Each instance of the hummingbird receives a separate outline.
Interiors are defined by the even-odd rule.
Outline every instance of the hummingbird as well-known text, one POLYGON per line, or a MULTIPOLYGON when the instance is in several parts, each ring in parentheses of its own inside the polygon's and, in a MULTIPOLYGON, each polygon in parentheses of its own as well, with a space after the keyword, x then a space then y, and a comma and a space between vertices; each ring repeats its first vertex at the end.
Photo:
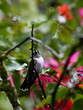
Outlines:
POLYGON ((21 86, 22 91, 23 90, 28 90, 26 89, 30 90, 31 86, 33 85, 35 80, 36 80, 38 73, 39 75, 42 71, 42 69, 44 65, 44 58, 43 58, 38 50, 34 50, 33 55, 33 59, 31 59, 28 70, 27 74, 23 83, 21 86))

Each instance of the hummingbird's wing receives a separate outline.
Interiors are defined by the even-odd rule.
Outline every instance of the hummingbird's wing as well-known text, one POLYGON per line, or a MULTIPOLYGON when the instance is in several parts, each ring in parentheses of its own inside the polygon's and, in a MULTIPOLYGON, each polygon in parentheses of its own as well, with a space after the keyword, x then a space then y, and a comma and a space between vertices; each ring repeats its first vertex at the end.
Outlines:
POLYGON ((36 78, 37 77, 32 76, 31 73, 28 73, 22 85, 21 84, 21 89, 25 90, 26 89, 31 89, 29 88, 33 85, 36 78))
MULTIPOLYGON (((38 62, 34 61, 34 67, 33 69, 33 65, 31 60, 29 67, 28 72, 24 81, 22 85, 21 84, 21 89, 26 90, 26 89, 30 89, 30 88, 34 83, 34 82, 36 79, 37 78, 34 68, 36 69, 37 68, 36 66, 38 65, 36 63, 38 62)), ((37 71, 38 70, 36 70, 36 71, 37 71)))

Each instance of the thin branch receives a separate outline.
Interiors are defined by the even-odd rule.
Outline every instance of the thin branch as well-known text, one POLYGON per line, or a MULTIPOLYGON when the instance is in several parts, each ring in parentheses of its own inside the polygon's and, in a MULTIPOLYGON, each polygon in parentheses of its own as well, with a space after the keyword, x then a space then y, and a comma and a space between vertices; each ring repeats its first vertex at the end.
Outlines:
POLYGON ((57 85, 56 85, 52 94, 52 99, 51 106, 52 108, 50 109, 55 110, 54 108, 54 104, 56 100, 56 96, 58 89, 59 86, 61 81, 62 80, 65 73, 66 73, 66 69, 69 63, 70 59, 70 57, 69 57, 64 67, 62 74, 59 79, 57 85))
POLYGON ((44 88, 39 77, 39 75, 36 71, 35 69, 35 71, 38 79, 39 85, 40 87, 43 95, 42 98, 46 98, 46 94, 44 90, 44 88))
POLYGON ((6 55, 10 54, 13 50, 19 47, 25 43, 26 42, 32 39, 29 38, 31 37, 28 37, 22 41, 10 49, 5 52, 5 56, 6 55))
POLYGON ((35 41, 42 45, 51 53, 59 59, 60 58, 62 58, 62 54, 58 54, 57 52, 47 45, 45 44, 40 40, 36 38, 32 38, 32 36, 30 39, 35 41))
MULTIPOLYGON (((33 54, 33 52, 34 48, 33 50, 34 46, 33 48, 34 44, 33 39, 31 40, 32 42, 32 46, 31 51, 32 49, 32 61, 34 67, 34 65, 33 54)), ((32 28, 31 35, 32 39, 34 37, 33 34, 34 28, 34 24, 32 24, 32 28)))
POLYGON ((54 104, 56 100, 56 95, 61 81, 62 81, 64 74, 66 74, 67 70, 67 68, 70 62, 71 56, 76 50, 78 46, 77 44, 76 46, 75 46, 72 48, 68 58, 64 66, 63 71, 58 81, 57 85, 56 85, 52 94, 51 109, 54 110, 56 110, 54 108, 54 104))
POLYGON ((47 45, 42 42, 42 41, 38 39, 33 37, 33 34, 31 34, 31 37, 28 37, 13 47, 5 52, 5 55, 8 55, 9 54, 17 48, 19 47, 28 41, 33 40, 31 41, 35 41, 42 45, 51 53, 59 59, 60 58, 62 58, 62 54, 58 54, 57 52, 47 45))
POLYGON ((62 58, 62 54, 58 54, 57 52, 47 45, 45 44, 40 40, 36 38, 33 38, 33 36, 32 38, 33 34, 31 34, 31 37, 29 37, 28 37, 16 45, 5 52, 4 54, 7 55, 9 54, 17 48, 24 44, 26 42, 32 40, 37 42, 42 45, 51 53, 59 59, 60 58, 62 58))
POLYGON ((39 77, 39 75, 36 70, 34 66, 33 54, 34 46, 34 41, 33 43, 34 39, 33 31, 34 27, 34 24, 32 24, 32 29, 31 33, 32 39, 32 49, 31 47, 32 53, 32 57, 33 69, 34 70, 36 75, 38 79, 39 84, 42 91, 42 93, 44 97, 45 99, 46 97, 46 96, 43 86, 39 77))
POLYGON ((42 91, 43 96, 42 97, 42 98, 46 98, 46 94, 44 90, 44 88, 39 77, 39 74, 38 76, 38 80, 40 87, 42 91))
POLYGON ((43 95, 42 96, 43 99, 46 98, 46 94, 44 90, 44 88, 39 77, 39 74, 35 71, 37 76, 39 85, 41 89, 43 95))

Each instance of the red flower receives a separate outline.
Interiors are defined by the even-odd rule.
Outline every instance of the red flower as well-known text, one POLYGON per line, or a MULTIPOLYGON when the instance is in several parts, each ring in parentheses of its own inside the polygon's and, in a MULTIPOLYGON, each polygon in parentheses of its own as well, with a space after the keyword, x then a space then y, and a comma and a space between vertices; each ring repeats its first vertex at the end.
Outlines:
POLYGON ((58 110, 59 110, 61 109, 59 108, 64 108, 62 109, 61 110, 71 110, 71 109, 73 105, 73 101, 69 99, 67 100, 66 101, 64 100, 61 100, 57 101, 56 105, 55 103, 55 108, 58 110), (64 101, 65 101, 65 103, 64 105, 64 101))
POLYGON ((66 13, 68 14, 65 14, 67 20, 72 20, 73 18, 73 17, 70 13, 66 13))
POLYGON ((70 9, 68 5, 67 4, 63 4, 65 5, 59 6, 57 8, 58 13, 62 16, 65 16, 67 20, 72 20, 73 18, 73 17, 70 13, 70 9))
MULTIPOLYGON (((39 76, 42 83, 43 83, 44 87, 45 91, 46 89, 46 88, 48 84, 48 83, 53 82, 54 82, 53 78, 46 73, 45 75, 41 75, 39 76)), ((38 83, 38 80, 36 79, 35 81, 37 88, 41 88, 40 87, 38 83)))
MULTIPOLYGON (((50 82, 54 83, 55 81, 57 83, 62 73, 62 71, 60 67, 59 69, 59 64, 56 60, 52 58, 49 58, 45 60, 45 64, 43 65, 47 68, 50 68, 54 70, 56 72, 58 72, 52 76, 49 76, 49 73, 44 75, 40 75, 40 78, 43 84, 45 89, 46 89, 48 83, 50 82)), ((63 79, 63 83, 62 80, 60 84, 63 86, 67 87, 68 86, 64 83, 68 81, 70 77, 67 75, 65 75, 63 79)), ((36 79, 36 84, 38 88, 40 88, 38 84, 38 82, 36 79)))
POLYGON ((66 14, 70 11, 69 6, 67 4, 63 4, 65 5, 59 6, 58 5, 57 9, 60 15, 64 16, 66 14))
POLYGON ((49 106, 48 105, 42 108, 33 108, 33 110, 51 110, 49 106))
MULTIPOLYGON (((71 109, 73 105, 73 101, 69 99, 67 100, 66 101, 64 106, 64 101, 66 100, 58 100, 54 106, 56 109, 57 110, 71 110, 71 109)), ((50 106, 46 105, 48 106, 46 106, 42 108, 33 108, 33 110, 51 110, 50 106)))

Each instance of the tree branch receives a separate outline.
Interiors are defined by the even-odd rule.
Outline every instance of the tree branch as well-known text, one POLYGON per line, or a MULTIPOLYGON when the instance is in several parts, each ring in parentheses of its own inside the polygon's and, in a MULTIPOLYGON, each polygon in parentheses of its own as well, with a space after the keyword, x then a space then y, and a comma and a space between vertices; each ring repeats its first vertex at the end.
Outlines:
POLYGON ((47 45, 45 44, 40 40, 36 38, 32 37, 34 35, 31 35, 31 37, 28 37, 13 47, 5 52, 4 54, 7 56, 9 54, 17 48, 24 44, 26 42, 32 40, 37 42, 42 45, 51 53, 59 59, 60 58, 62 58, 62 54, 58 54, 57 52, 47 45))
POLYGON ((33 33, 34 25, 33 23, 32 25, 32 29, 31 33, 32 39, 31 38, 32 42, 32 49, 31 47, 32 53, 32 59, 33 67, 33 71, 35 71, 36 76, 37 76, 40 87, 42 91, 42 93, 45 99, 46 97, 46 96, 43 86, 39 77, 39 75, 36 70, 34 66, 33 54, 34 46, 34 41, 33 43, 34 37, 33 33))
POLYGON ((29 38, 31 37, 28 37, 22 41, 10 49, 5 52, 5 56, 6 55, 10 54, 13 50, 19 47, 25 43, 26 42, 32 39, 29 38))
POLYGON ((54 107, 54 106, 56 99, 56 95, 61 81, 62 81, 64 74, 66 74, 67 70, 67 68, 70 62, 71 56, 76 50, 78 46, 79 45, 75 45, 71 50, 71 51, 67 60, 64 66, 63 71, 58 81, 57 85, 56 85, 52 94, 51 109, 54 110, 55 110, 54 107))
POLYGON ((42 98, 46 98, 46 94, 44 90, 44 88, 42 84, 38 74, 37 75, 37 76, 39 84, 40 87, 43 95, 42 98))
POLYGON ((58 54, 57 52, 47 45, 45 44, 40 40, 36 38, 32 38, 32 36, 30 39, 35 41, 42 45, 51 53, 59 59, 60 58, 62 58, 62 54, 58 54))

